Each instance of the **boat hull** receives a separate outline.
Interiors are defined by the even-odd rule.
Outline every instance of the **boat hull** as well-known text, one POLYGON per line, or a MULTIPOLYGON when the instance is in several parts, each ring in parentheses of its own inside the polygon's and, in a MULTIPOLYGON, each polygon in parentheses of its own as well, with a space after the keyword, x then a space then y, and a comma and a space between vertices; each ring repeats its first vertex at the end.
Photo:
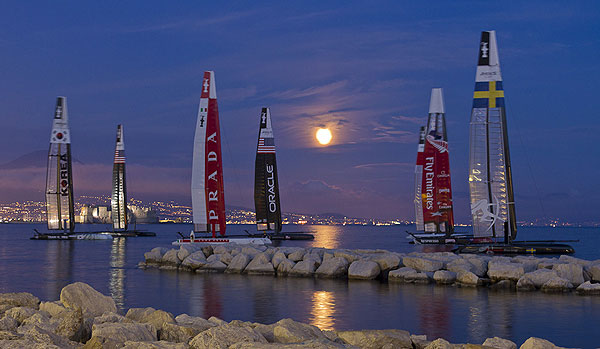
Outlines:
POLYGON ((507 255, 522 254, 551 254, 555 255, 564 254, 572 254, 575 252, 573 247, 567 244, 542 242, 538 243, 532 242, 514 242, 506 244, 504 243, 472 244, 460 247, 453 251, 459 253, 492 254, 503 254, 507 255))
POLYGON ((406 232, 411 236, 407 237, 412 239, 411 243, 418 244, 470 244, 473 240, 473 235, 469 234, 456 233, 454 234, 428 233, 414 233, 406 232))
POLYGON ((217 238, 207 237, 205 238, 194 238, 196 239, 184 238, 175 240, 172 244, 178 246, 178 245, 199 244, 208 245, 233 243, 240 244, 268 245, 273 244, 269 238, 261 237, 229 237, 217 238))
POLYGON ((36 234, 29 239, 34 240, 92 240, 112 240, 113 238, 110 234, 100 233, 45 233, 43 234, 36 234))
POLYGON ((292 240, 314 240, 314 235, 309 233, 297 232, 296 233, 292 232, 286 233, 281 232, 279 233, 263 233, 249 234, 249 236, 254 238, 259 237, 268 237, 271 241, 292 240))

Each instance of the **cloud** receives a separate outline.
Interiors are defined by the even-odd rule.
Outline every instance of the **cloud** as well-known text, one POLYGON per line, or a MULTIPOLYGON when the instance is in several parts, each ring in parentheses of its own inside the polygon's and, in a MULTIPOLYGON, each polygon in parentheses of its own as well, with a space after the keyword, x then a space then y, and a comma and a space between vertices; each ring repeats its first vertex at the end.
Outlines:
POLYGON ((253 10, 249 11, 243 11, 230 13, 221 17, 202 16, 190 19, 184 19, 143 26, 131 27, 121 29, 122 32, 134 33, 153 32, 175 30, 184 30, 193 31, 198 30, 217 24, 221 24, 238 21, 238 20, 256 15, 261 11, 259 10, 253 10))
POLYGON ((352 168, 359 169, 375 169, 381 167, 393 167, 408 168, 413 169, 415 165, 415 164, 411 163, 401 162, 387 162, 383 163, 371 163, 356 165, 352 168))

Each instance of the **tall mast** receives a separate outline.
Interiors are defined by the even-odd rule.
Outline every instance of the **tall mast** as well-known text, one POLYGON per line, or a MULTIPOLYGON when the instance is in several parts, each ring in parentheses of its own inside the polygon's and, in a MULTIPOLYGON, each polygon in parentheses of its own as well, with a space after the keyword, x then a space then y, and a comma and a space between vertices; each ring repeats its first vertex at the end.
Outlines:
POLYGON ((504 238, 505 234, 513 241, 516 237, 517 231, 507 129, 503 84, 501 75, 495 31, 484 31, 481 35, 479 49, 475 88, 470 126, 470 156, 469 183, 474 235, 478 237, 487 237, 504 238))
POLYGON ((256 159, 255 164, 255 186, 254 195, 256 218, 257 230, 262 231, 268 230, 277 233, 281 231, 282 225, 281 212, 279 194, 279 184, 277 174, 276 156, 274 138, 269 108, 262 108, 260 121, 256 159))
POLYGON ((125 159, 123 132, 122 125, 118 125, 117 128, 116 144, 113 169, 113 183, 111 199, 111 203, 113 226, 114 229, 121 229, 126 230, 128 225, 127 216, 127 199, 126 182, 125 159))
POLYGON ((46 186, 46 196, 47 226, 49 230, 66 230, 73 232, 75 227, 72 177, 72 166, 70 144, 70 132, 68 124, 68 117, 66 97, 57 97, 57 101, 53 121, 48 156, 46 186))
POLYGON ((422 199, 424 231, 430 233, 452 233, 454 224, 449 160, 448 143, 446 128, 443 92, 441 88, 433 88, 431 94, 430 105, 427 125, 425 130, 422 169, 422 199))
POLYGON ((191 187, 194 231, 202 233, 211 233, 214 238, 217 232, 225 236, 226 225, 223 177, 219 120, 214 72, 207 70, 204 74, 194 142, 192 177, 191 187))

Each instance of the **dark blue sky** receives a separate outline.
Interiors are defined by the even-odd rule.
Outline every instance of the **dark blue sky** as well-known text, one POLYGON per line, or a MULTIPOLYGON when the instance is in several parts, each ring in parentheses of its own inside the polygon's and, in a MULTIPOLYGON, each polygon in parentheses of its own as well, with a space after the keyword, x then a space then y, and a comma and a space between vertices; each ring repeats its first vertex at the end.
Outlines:
MULTIPOLYGON (((409 2, 202 2, 114 1, 97 2, 37 1, 4 3, 0 18, 0 94, 3 135, 0 139, 0 163, 30 152, 47 148, 55 97, 64 94, 68 99, 74 156, 84 163, 75 165, 75 194, 109 193, 116 124, 124 123, 130 197, 189 202, 192 144, 203 70, 215 70, 222 131, 226 204, 253 207, 253 169, 260 107, 270 106, 277 145, 283 211, 338 212, 353 216, 413 219, 413 176, 418 128, 426 118, 431 87, 444 87, 456 217, 459 222, 470 223, 467 184, 469 123, 479 36, 482 30, 496 30, 503 73, 518 220, 528 220, 545 216, 574 221, 599 220, 595 200, 600 194, 597 178, 600 173, 600 125, 597 105, 600 76, 600 4, 594 1, 580 2, 531 1, 526 3, 469 1, 416 4, 409 2), (321 126, 333 129, 333 146, 318 147, 313 134, 321 126)), ((13 169, 0 172, 0 203, 23 199, 43 200, 44 176, 43 169, 13 169)))

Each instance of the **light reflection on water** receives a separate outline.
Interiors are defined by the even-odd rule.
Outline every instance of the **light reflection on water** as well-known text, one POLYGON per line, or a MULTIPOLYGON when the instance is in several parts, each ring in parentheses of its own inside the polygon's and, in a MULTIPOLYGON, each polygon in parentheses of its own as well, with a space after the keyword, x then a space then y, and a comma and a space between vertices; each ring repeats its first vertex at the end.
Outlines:
MULTIPOLYGON (((31 225, 0 225, 0 292, 30 292, 45 300, 57 300, 63 286, 76 281, 86 282, 99 291, 112 296, 122 312, 132 307, 150 306, 166 310, 176 315, 183 313, 206 318, 214 316, 230 321, 236 319, 266 323, 272 323, 287 317, 315 325, 323 329, 369 329, 400 328, 415 334, 426 334, 431 338, 442 337, 454 342, 482 343, 485 338, 499 336, 521 343, 530 336, 547 338, 558 345, 588 347, 598 344, 594 326, 600 321, 600 297, 539 293, 492 292, 486 289, 464 288, 450 286, 412 285, 366 281, 331 280, 221 274, 199 274, 155 269, 141 270, 136 267, 144 253, 157 246, 169 247, 177 231, 186 231, 188 227, 180 225, 160 225, 147 227, 159 234, 156 238, 134 238, 109 241, 30 241, 31 225)), ((305 229, 317 231, 315 240, 307 242, 298 241, 284 242, 282 246, 310 246, 334 248, 382 248, 404 252, 422 248, 409 245, 403 235, 390 228, 312 226, 305 229)), ((600 239, 599 234, 587 244, 592 245, 600 239)))

